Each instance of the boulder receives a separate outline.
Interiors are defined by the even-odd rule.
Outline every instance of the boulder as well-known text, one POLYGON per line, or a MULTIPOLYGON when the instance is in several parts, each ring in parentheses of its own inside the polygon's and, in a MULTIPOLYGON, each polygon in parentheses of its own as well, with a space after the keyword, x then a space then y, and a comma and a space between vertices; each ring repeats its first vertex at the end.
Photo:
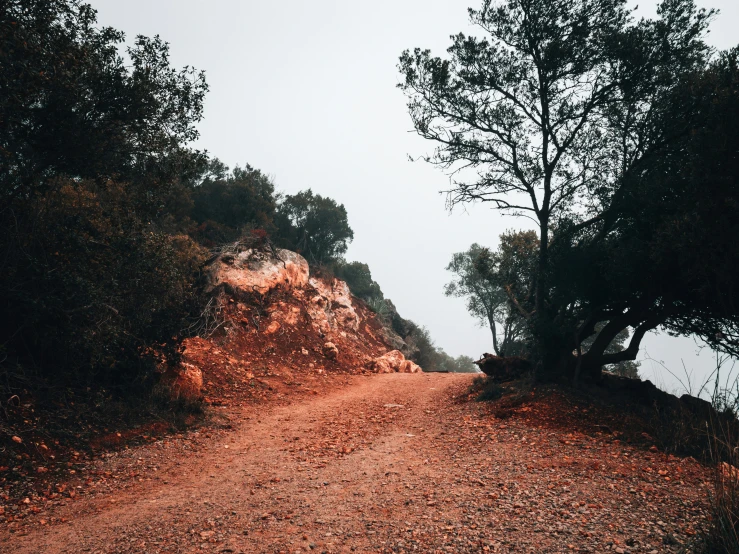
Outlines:
POLYGON ((165 379, 168 383, 172 398, 193 401, 200 400, 202 396, 203 377, 200 369, 188 363, 182 363, 179 371, 165 379))
POLYGON ((389 361, 381 357, 376 359, 372 363, 372 368, 374 372, 379 374, 386 373, 393 373, 394 371, 389 361))
POLYGON ((373 371, 377 373, 390 373, 395 372, 414 373, 421 372, 421 367, 409 360, 406 360, 403 354, 398 350, 393 350, 375 359, 370 364, 373 371))
POLYGON ((209 289, 214 289, 219 286, 226 286, 234 292, 249 295, 256 293, 263 295, 279 286, 287 288, 300 288, 308 285, 309 275, 309 269, 307 261, 297 253, 282 249, 276 250, 276 256, 258 250, 248 249, 237 253, 220 255, 212 264, 209 275, 209 289))
POLYGON ((398 371, 402 373, 417 373, 422 371, 421 367, 410 360, 404 360, 400 365, 398 371))
POLYGON ((338 349, 334 343, 330 342, 326 342, 322 348, 322 352, 325 357, 331 360, 335 360, 338 355, 338 349))
POLYGON ((388 360, 392 367, 394 371, 399 371, 401 365, 405 360, 404 354, 398 350, 392 350, 384 355, 383 357, 388 360))
POLYGON ((277 321, 272 321, 266 327, 264 332, 267 334, 273 334, 278 331, 281 327, 280 323, 277 321))

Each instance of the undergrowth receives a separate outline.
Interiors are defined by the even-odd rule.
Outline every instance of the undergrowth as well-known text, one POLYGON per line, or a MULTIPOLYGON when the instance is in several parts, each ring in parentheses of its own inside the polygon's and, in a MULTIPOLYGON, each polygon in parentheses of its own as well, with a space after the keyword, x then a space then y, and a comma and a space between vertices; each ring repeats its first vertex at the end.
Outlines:
POLYGON ((493 379, 485 375, 479 375, 474 377, 469 389, 469 394, 478 394, 475 398, 476 401, 489 401, 496 400, 502 396, 504 391, 500 384, 496 383, 493 379))

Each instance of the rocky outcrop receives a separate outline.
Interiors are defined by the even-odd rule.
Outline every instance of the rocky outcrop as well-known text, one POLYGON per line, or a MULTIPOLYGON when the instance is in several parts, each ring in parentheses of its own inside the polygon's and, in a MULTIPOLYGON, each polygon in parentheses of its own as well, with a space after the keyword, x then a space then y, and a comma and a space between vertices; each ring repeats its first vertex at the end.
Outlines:
POLYGON ((395 350, 399 350, 403 352, 408 353, 409 348, 407 342, 401 337, 391 328, 383 326, 380 333, 382 340, 395 350))
POLYGON ((308 282, 313 289, 313 292, 308 300, 308 312, 315 326, 326 334, 333 328, 349 331, 358 331, 360 323, 360 319, 353 305, 351 293, 347 284, 339 279, 332 278, 328 280, 314 278, 310 278, 308 282))
POLYGON ((276 251, 248 249, 233 245, 229 250, 213 258, 208 266, 208 280, 215 304, 206 336, 187 339, 179 372, 168 380, 174 395, 204 396, 207 403, 215 393, 227 398, 232 390, 246 388, 257 396, 271 377, 307 373, 322 375, 330 372, 355 374, 376 371, 417 373, 421 368, 406 358, 400 348, 406 344, 396 334, 397 341, 388 340, 383 325, 376 314, 363 302, 352 295, 346 283, 331 276, 319 275, 310 276, 307 262, 298 254, 283 250, 276 251))
POLYGON ((422 371, 421 367, 409 360, 406 360, 402 352, 398 350, 393 350, 375 359, 370 364, 371 369, 376 373, 391 373, 395 372, 404 373, 416 373, 422 371))
POLYGON ((392 301, 386 298, 384 302, 386 313, 382 316, 386 323, 383 328, 383 339, 395 349, 400 350, 406 358, 413 357, 419 353, 419 348, 414 344, 413 335, 417 328, 414 323, 401 317, 392 301))
POLYGON ((409 360, 404 360, 399 367, 398 372, 403 373, 418 373, 423 371, 421 367, 413 361, 409 360))
MULTIPOLYGON (((335 332, 357 332, 362 321, 353 304, 353 298, 347 284, 339 279, 310 277, 308 263, 300 254, 282 249, 268 251, 249 249, 239 250, 237 244, 232 251, 221 254, 211 262, 207 280, 211 291, 221 287, 236 298, 245 299, 255 294, 262 296, 278 288, 289 292, 299 302, 305 305, 312 327, 325 335, 335 332)), ((296 325, 300 316, 300 308, 284 302, 279 302, 267 308, 271 320, 264 330, 269 334, 277 332, 283 324, 296 325)))
POLYGON ((222 254, 215 259, 211 265, 209 275, 209 285, 211 289, 222 286, 242 296, 256 293, 263 295, 276 287, 299 288, 306 286, 309 280, 309 267, 307 261, 299 254, 286 250, 278 249, 273 252, 266 252, 254 249, 246 249, 239 252, 237 248, 235 252, 222 254))

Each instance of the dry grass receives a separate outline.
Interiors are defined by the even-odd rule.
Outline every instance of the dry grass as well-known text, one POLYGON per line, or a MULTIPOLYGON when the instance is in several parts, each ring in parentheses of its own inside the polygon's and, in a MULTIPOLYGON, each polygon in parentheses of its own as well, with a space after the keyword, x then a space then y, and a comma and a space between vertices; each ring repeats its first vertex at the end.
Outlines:
POLYGON ((713 485, 710 498, 711 516, 710 527, 694 551, 706 554, 739 554, 739 418, 739 377, 734 373, 735 361, 726 356, 722 357, 717 354, 712 404, 714 411, 705 426, 704 434, 707 438, 708 448, 707 460, 713 468, 713 485))

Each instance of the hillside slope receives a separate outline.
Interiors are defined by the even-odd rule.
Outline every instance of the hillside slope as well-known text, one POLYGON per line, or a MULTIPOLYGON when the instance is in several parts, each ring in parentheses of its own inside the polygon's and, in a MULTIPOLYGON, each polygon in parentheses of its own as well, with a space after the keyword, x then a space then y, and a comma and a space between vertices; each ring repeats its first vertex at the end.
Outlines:
POLYGON ((170 376, 175 392, 191 396, 205 395, 206 401, 227 402, 231 399, 265 396, 264 388, 278 382, 288 382, 297 375, 356 374, 371 372, 417 372, 422 369, 392 349, 400 339, 384 326, 365 303, 352 295, 346 283, 331 276, 312 275, 305 258, 291 251, 241 248, 237 246, 212 260, 208 269, 209 288, 213 298, 210 322, 202 336, 186 340, 179 374, 170 376))

